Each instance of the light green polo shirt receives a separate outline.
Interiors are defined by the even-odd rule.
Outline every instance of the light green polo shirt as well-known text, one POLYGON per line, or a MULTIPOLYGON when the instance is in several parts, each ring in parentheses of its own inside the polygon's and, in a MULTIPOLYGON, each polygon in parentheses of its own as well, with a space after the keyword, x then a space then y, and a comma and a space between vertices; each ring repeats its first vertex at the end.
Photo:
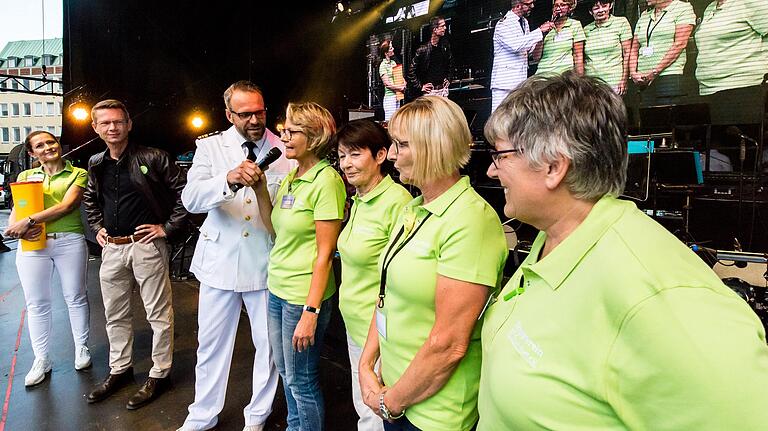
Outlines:
MULTIPOLYGON (((389 60, 385 58, 381 62, 379 68, 379 76, 386 75, 391 83, 394 83, 394 74, 393 69, 396 64, 395 60, 389 60)), ((392 96, 396 93, 388 87, 384 86, 384 96, 392 96)))
MULTIPOLYGON (((379 309, 386 317, 386 338, 379 336, 382 366, 381 372, 385 385, 392 386, 398 381, 426 340, 435 322, 435 293, 438 274, 457 280, 489 286, 495 291, 500 282, 502 271, 508 252, 503 231, 495 211, 471 187, 468 177, 462 177, 458 182, 433 201, 424 206, 422 197, 418 197, 404 207, 402 216, 393 230, 391 242, 403 225, 408 228, 397 243, 402 242, 421 222, 428 213, 432 214, 414 236, 392 260, 387 272, 386 295, 383 309, 379 309)), ((406 413, 407 419, 420 429, 434 431, 469 430, 477 420, 477 395, 481 362, 480 337, 481 324, 476 324, 467 353, 443 388, 426 400, 408 407, 406 413)), ((388 246, 382 253, 381 265, 388 246)))
MULTIPOLYGON (((44 208, 49 208, 61 203, 70 187, 75 186, 85 189, 87 185, 87 171, 83 169, 73 166, 70 161, 66 160, 64 169, 51 176, 46 174, 42 166, 24 171, 19 174, 17 180, 19 182, 34 180, 43 180, 44 208)), ((75 233, 84 233, 84 229, 81 221, 79 207, 55 220, 49 221, 45 223, 46 233, 68 232, 75 233)))
POLYGON ((768 353, 763 326, 746 303, 722 283, 714 272, 679 240, 636 208, 634 203, 603 196, 579 227, 543 259, 537 260, 547 236, 540 232, 529 255, 487 312, 482 333, 482 371, 479 399, 479 431, 514 430, 683 430, 712 431, 765 429, 768 417, 768 353), (523 277, 524 292, 514 295, 523 277))
MULTIPOLYGON (((694 25, 696 18, 692 7, 689 3, 678 0, 674 0, 656 17, 653 9, 643 11, 635 27, 635 35, 638 39, 640 48, 638 54, 638 72, 649 72, 658 65, 674 43, 675 31, 676 26, 689 25, 694 25), (649 45, 652 52, 647 52, 649 45)), ((686 62, 686 50, 683 49, 677 59, 660 73, 660 76, 669 75, 682 75, 686 62)))
POLYGON ((574 68, 573 49, 573 44, 577 42, 583 42, 586 38, 581 22, 568 18, 559 32, 553 28, 545 37, 543 41, 543 50, 536 74, 560 74, 566 71, 574 68))
POLYGON ((337 247, 340 254, 342 267, 342 279, 339 291, 339 308, 343 317, 347 332, 358 346, 364 345, 377 301, 380 281, 378 266, 379 256, 386 245, 404 205, 413 199, 404 187, 395 183, 389 175, 362 197, 354 196, 348 222, 338 238, 337 247))
POLYGON ((768 0, 728 0, 718 9, 714 0, 704 11, 701 22, 695 34, 695 38, 698 50, 696 77, 698 81, 701 95, 708 95, 720 91, 757 85, 761 83, 764 74, 768 72, 768 0))
POLYGON ((611 15, 605 23, 599 26, 594 22, 586 26, 584 30, 586 36, 585 49, 585 73, 603 80, 613 87, 617 87, 621 80, 623 72, 623 59, 622 42, 629 41, 634 37, 629 23, 625 17, 619 17, 611 15))
MULTIPOLYGON (((343 218, 343 212, 346 196, 344 184, 339 174, 330 165, 327 160, 321 160, 299 178, 295 178, 298 168, 293 170, 283 181, 278 190, 271 218, 276 234, 275 243, 270 255, 268 274, 268 285, 270 292, 291 304, 304 305, 309 292, 311 279, 317 256, 317 251, 315 221, 339 220, 343 218), (283 208, 284 196, 288 195, 289 186, 294 199, 293 206, 283 208)), ((336 288, 332 270, 329 275, 323 300, 332 296, 336 288)))

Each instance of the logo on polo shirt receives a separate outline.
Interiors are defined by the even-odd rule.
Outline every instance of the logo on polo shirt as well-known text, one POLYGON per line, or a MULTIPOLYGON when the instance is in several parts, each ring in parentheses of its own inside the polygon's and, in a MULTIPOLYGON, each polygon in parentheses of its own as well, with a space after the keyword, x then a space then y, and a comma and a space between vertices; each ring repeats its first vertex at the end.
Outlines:
POLYGON ((520 321, 517 321, 509 332, 507 336, 514 348, 520 355, 532 368, 536 368, 543 355, 543 351, 526 333, 520 321))

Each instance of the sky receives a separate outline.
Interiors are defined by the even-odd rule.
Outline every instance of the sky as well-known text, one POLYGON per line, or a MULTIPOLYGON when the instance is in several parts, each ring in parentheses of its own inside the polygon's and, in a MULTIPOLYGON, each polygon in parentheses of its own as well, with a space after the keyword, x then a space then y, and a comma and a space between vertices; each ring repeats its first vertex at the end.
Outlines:
POLYGON ((20 40, 27 40, 47 38, 61 38, 63 34, 63 0, 0 0, 0 51, 9 41, 20 40), (43 32, 43 9, 45 17, 45 32, 43 32))

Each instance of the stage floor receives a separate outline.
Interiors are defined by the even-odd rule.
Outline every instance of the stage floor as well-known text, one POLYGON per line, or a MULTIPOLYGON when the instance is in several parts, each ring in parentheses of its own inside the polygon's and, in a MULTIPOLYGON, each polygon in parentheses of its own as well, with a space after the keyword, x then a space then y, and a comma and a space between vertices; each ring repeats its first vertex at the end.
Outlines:
MULTIPOLYGON (((148 406, 134 411, 124 408, 128 399, 146 378, 150 366, 151 332, 138 294, 134 294, 134 369, 136 383, 125 388, 101 403, 87 404, 84 396, 108 374, 108 344, 106 336, 104 312, 98 280, 99 258, 93 258, 88 265, 88 295, 91 307, 90 346, 93 362, 91 369, 78 372, 73 369, 74 350, 65 303, 56 282, 52 311, 54 322, 50 343, 54 370, 43 383, 31 388, 24 388, 24 378, 34 359, 27 329, 23 292, 16 272, 14 251, 0 254, 0 378, 4 408, 0 420, 0 431, 5 430, 111 430, 173 431, 181 426, 194 395, 194 367, 196 362, 197 310, 198 286, 196 281, 173 282, 173 302, 175 313, 175 345, 174 364, 171 374, 172 388, 148 406)), ((330 430, 355 430, 357 418, 352 405, 349 366, 343 327, 336 311, 325 345, 321 370, 321 381, 326 401, 326 428, 330 430)), ((248 319, 241 317, 230 376, 226 403, 215 430, 243 430, 242 409, 250 400, 253 346, 250 341, 248 319)), ((267 423, 267 430, 285 429, 285 405, 282 388, 278 388, 271 415, 267 423)), ((5 229, 9 210, 0 210, 0 228, 5 229)), ((17 241, 5 241, 9 247, 16 249, 17 241)))

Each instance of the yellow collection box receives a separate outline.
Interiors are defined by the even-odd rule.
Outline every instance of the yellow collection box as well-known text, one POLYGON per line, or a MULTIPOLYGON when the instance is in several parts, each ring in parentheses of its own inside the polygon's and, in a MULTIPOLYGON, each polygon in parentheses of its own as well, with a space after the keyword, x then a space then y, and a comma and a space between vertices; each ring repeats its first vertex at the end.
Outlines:
MULTIPOLYGON (((15 211, 16 219, 19 220, 41 211, 44 210, 43 183, 39 181, 29 181, 27 182, 21 182, 11 183, 11 188, 15 211)), ((33 241, 29 241, 22 239, 20 241, 22 251, 27 251, 40 250, 46 248, 46 236, 44 224, 41 224, 42 232, 38 240, 33 241)))

